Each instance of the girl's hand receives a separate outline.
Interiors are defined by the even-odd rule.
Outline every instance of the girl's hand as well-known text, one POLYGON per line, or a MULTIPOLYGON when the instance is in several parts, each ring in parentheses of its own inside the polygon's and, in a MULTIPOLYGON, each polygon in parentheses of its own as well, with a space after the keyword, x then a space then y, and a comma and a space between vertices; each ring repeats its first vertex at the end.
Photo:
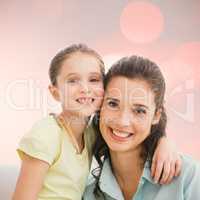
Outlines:
POLYGON ((151 169, 151 175, 155 182, 158 183, 158 182, 161 184, 169 184, 172 180, 174 176, 179 176, 181 169, 182 162, 180 156, 175 147, 166 137, 162 137, 159 141, 153 157, 151 169))

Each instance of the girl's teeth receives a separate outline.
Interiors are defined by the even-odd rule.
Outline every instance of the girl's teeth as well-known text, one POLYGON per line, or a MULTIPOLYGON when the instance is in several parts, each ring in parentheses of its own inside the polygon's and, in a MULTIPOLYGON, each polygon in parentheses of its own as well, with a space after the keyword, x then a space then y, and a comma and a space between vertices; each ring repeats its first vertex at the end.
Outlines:
POLYGON ((130 136, 131 134, 126 132, 122 132, 116 131, 113 130, 113 134, 119 137, 121 137, 125 138, 130 136))
POLYGON ((82 98, 78 99, 78 102, 82 104, 92 103, 92 98, 82 98))

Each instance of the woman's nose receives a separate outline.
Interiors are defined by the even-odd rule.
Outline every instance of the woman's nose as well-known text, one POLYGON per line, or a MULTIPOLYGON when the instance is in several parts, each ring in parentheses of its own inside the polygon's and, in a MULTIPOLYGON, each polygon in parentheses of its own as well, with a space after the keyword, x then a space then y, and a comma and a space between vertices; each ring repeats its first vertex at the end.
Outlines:
POLYGON ((118 125, 123 127, 124 126, 130 126, 131 124, 132 118, 130 113, 128 112, 130 111, 122 111, 124 112, 120 112, 119 118, 117 119, 118 123, 118 125))

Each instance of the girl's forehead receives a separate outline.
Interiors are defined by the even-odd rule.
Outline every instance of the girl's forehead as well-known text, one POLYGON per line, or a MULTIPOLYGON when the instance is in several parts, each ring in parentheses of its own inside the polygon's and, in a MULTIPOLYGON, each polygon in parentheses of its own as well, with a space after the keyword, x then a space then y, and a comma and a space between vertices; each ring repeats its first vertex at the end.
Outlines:
POLYGON ((71 73, 72 71, 77 72, 80 70, 91 71, 101 72, 100 71, 100 62, 97 57, 96 57, 93 55, 88 53, 76 52, 74 53, 73 53, 67 57, 65 59, 62 64, 62 67, 65 72, 69 72, 68 71, 71 73))

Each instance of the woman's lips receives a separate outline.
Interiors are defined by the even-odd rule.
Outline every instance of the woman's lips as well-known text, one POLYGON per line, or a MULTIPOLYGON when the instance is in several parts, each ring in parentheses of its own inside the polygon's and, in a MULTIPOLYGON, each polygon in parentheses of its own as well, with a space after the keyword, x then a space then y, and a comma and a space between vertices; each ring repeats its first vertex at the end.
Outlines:
POLYGON ((118 141, 123 142, 129 140, 132 136, 133 138, 134 134, 129 132, 120 131, 118 130, 113 130, 111 127, 110 129, 110 134, 113 139, 118 141))

